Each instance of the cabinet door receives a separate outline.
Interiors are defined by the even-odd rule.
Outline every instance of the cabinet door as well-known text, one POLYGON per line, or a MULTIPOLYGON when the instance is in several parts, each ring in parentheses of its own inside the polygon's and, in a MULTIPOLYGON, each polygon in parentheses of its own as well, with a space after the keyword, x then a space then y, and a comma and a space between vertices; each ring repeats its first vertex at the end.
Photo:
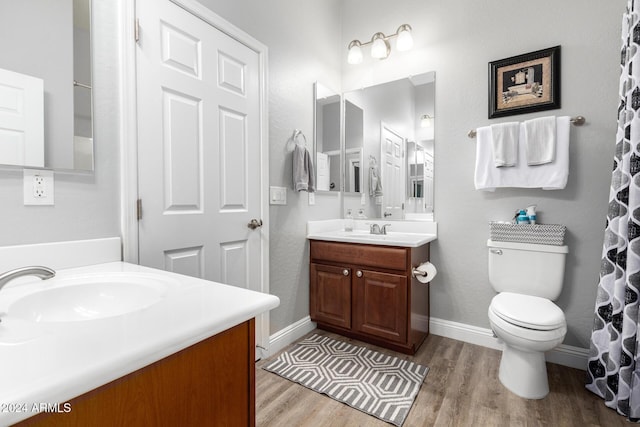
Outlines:
POLYGON ((354 280, 354 329, 363 333, 393 341, 405 343, 407 339, 407 280, 406 276, 362 270, 356 270, 354 280))
POLYGON ((315 321, 348 329, 351 328, 351 269, 347 268, 311 263, 310 268, 310 315, 312 320, 315 321))

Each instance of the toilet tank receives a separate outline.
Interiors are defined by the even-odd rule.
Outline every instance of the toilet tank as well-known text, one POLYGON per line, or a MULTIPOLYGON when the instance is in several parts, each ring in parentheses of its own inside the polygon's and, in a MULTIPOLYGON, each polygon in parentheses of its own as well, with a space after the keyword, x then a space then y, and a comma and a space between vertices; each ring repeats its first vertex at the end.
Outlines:
POLYGON ((553 300, 557 299, 561 292, 563 284, 566 256, 568 252, 567 246, 504 242, 488 240, 488 263, 489 281, 496 292, 512 292, 541 297, 553 300))

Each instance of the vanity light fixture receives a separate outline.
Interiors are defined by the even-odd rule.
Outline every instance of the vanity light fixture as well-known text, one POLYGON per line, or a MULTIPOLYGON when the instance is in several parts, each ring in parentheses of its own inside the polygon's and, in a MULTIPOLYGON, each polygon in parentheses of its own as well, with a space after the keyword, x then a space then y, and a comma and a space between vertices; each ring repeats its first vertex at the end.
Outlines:
POLYGON ((412 29, 409 24, 402 24, 394 34, 387 36, 381 32, 376 32, 372 37, 370 41, 364 43, 357 40, 352 40, 348 46, 348 57, 347 59, 349 64, 357 64, 361 63, 363 59, 362 46, 371 45, 371 57, 379 59, 385 59, 389 56, 391 49, 389 39, 393 37, 397 37, 396 44, 397 51, 405 51, 410 50, 413 46, 413 39, 411 33, 412 29))
POLYGON ((386 59, 390 52, 390 45, 384 34, 380 32, 378 32, 373 35, 372 40, 372 44, 370 53, 372 58, 381 59, 386 59))
POLYGON ((425 114, 421 116, 420 121, 420 125, 422 128, 426 128, 434 126, 433 125, 433 117, 427 114, 425 114))

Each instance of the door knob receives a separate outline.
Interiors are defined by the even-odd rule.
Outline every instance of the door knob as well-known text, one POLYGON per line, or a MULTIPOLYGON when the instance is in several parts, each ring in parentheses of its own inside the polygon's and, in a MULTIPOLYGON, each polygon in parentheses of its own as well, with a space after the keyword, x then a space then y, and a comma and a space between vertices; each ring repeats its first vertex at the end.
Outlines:
POLYGON ((350 275, 349 274, 349 270, 348 269, 344 269, 343 271, 343 275, 346 276, 350 275))
POLYGON ((260 219, 251 219, 251 220, 247 225, 247 227, 253 230, 262 226, 263 224, 262 220, 260 219))
POLYGON ((363 275, 362 271, 358 270, 356 274, 357 277, 359 278, 363 276, 363 275))

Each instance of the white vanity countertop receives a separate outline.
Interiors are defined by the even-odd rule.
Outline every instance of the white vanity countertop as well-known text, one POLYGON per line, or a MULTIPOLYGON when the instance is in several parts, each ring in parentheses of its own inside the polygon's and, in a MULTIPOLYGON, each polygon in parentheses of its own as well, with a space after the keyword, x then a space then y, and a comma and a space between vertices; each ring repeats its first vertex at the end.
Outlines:
POLYGON ((31 411, 33 405, 62 403, 128 374, 278 306, 280 300, 274 296, 231 286, 121 262, 112 262, 90 266, 59 270, 55 278, 45 281, 32 277, 14 280, 0 291, 0 388, 0 425, 11 424, 34 415, 31 411), (166 296, 155 304, 135 312, 101 319, 67 322, 35 322, 12 317, 10 305, 18 299, 32 292, 56 287, 56 282, 80 276, 93 277, 102 273, 148 278, 155 276, 168 286, 166 296))
POLYGON ((422 221, 393 221, 389 222, 382 220, 354 220, 354 231, 344 231, 344 220, 340 219, 334 220, 312 221, 307 222, 307 239, 364 244, 409 247, 418 247, 437 239, 437 223, 422 221), (386 235, 376 235, 370 233, 370 226, 374 223, 381 225, 390 224, 386 235))

